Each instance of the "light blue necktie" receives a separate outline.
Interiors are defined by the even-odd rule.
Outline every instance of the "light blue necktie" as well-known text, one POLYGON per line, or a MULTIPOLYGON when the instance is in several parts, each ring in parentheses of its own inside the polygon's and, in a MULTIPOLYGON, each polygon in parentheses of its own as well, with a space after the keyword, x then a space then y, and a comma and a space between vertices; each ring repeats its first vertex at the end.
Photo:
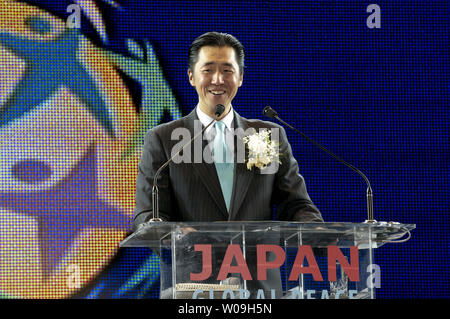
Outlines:
POLYGON ((225 124, 222 122, 216 122, 215 125, 216 129, 216 133, 214 141, 214 161, 216 169, 219 179, 223 195, 226 205, 228 213, 230 209, 231 197, 233 188, 234 170, 234 157, 232 153, 227 146, 225 136, 225 124))

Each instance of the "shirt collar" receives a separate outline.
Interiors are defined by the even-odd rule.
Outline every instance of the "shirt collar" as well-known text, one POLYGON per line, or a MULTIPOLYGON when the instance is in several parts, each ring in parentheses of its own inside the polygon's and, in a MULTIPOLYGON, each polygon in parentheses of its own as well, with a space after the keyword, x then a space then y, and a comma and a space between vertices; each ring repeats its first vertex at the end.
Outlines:
MULTIPOLYGON (((201 110, 199 106, 197 104, 196 111, 197 115, 203 126, 206 126, 214 119, 211 117, 201 110)), ((234 118, 234 113, 232 105, 230 111, 224 118, 219 121, 223 122, 226 126, 227 129, 231 131, 232 127, 232 123, 234 118)), ((205 133, 208 133, 214 126, 214 124, 207 129, 205 133)))

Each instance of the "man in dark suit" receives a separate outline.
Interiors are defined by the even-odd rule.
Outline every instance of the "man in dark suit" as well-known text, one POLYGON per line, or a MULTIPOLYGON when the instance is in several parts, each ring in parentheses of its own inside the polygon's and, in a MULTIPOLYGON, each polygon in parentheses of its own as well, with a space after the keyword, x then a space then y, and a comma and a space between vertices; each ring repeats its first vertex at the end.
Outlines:
MULTIPOLYGON (((310 222, 323 222, 321 214, 308 195, 303 177, 299 174, 297 162, 294 157, 284 129, 280 126, 271 122, 244 119, 234 110, 231 103, 243 81, 244 51, 242 44, 232 35, 210 32, 197 38, 190 46, 188 75, 190 83, 197 91, 199 98, 198 106, 188 115, 180 119, 154 127, 146 135, 136 183, 136 204, 133 222, 133 231, 152 217, 152 191, 153 181, 156 171, 172 156, 174 148, 180 145, 176 132, 188 132, 189 137, 193 136, 215 118, 215 107, 219 104, 225 105, 225 112, 216 120, 222 124, 216 124, 204 133, 206 137, 214 134, 214 138, 197 139, 201 143, 202 161, 192 160, 200 151, 195 142, 183 152, 182 158, 192 159, 184 162, 176 161, 169 164, 158 178, 160 217, 165 221, 253 221, 274 220, 273 208, 276 206, 275 218, 279 220, 310 222), (248 169, 246 160, 237 155, 237 150, 244 148, 243 135, 231 134, 233 139, 227 139, 225 152, 230 149, 235 150, 232 162, 223 166, 213 161, 204 161, 204 156, 211 148, 215 161, 217 132, 223 129, 226 136, 230 136, 230 132, 248 132, 250 128, 257 132, 263 128, 278 133, 280 164, 270 172, 254 167, 248 169)), ((190 138, 183 141, 183 146, 190 138)))
MULTIPOLYGON (((195 125, 200 123, 205 126, 214 118, 215 105, 220 104, 225 105, 225 110, 218 120, 224 123, 227 131, 240 129, 246 133, 251 127, 257 132, 261 129, 275 129, 279 131, 280 159, 281 163, 273 173, 269 174, 255 167, 249 170, 246 164, 241 161, 235 162, 231 194, 225 199, 216 168, 214 163, 197 162, 193 160, 188 163, 173 162, 160 175, 158 181, 160 217, 167 221, 273 220, 273 206, 277 207, 275 218, 279 220, 286 220, 308 222, 319 222, 323 221, 320 213, 308 195, 303 177, 298 173, 298 166, 283 128, 271 122, 245 119, 233 110, 231 103, 243 81, 244 51, 242 44, 231 35, 211 32, 198 37, 191 45, 189 52, 189 67, 188 74, 190 83, 197 90, 199 102, 196 108, 188 115, 180 119, 155 127, 146 134, 136 185, 136 204, 133 221, 133 230, 152 217, 152 198, 151 194, 154 174, 171 156, 175 146, 181 142, 171 134, 178 129, 187 129, 192 137, 197 131, 195 125)), ((236 151, 242 143, 242 136, 235 136, 236 151)), ((192 157, 198 152, 194 142, 190 149, 192 157)), ((202 139, 201 153, 207 148, 207 139, 202 139)))

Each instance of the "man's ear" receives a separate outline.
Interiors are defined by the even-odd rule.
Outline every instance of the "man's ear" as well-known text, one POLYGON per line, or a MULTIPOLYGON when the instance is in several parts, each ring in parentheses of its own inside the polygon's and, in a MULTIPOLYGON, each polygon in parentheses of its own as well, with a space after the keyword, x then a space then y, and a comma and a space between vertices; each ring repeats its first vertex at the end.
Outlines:
POLYGON ((240 88, 243 82, 243 76, 244 74, 242 70, 242 73, 240 75, 240 80, 238 88, 239 86, 240 88))
POLYGON ((189 81, 191 85, 191 86, 195 86, 194 78, 193 73, 190 69, 189 67, 188 72, 189 81))

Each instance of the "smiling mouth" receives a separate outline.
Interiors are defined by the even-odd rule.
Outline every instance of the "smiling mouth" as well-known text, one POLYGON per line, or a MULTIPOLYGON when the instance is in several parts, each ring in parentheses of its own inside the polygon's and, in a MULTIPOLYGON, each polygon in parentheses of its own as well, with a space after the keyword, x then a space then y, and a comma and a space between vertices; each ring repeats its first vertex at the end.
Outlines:
POLYGON ((225 91, 223 90, 211 90, 208 92, 214 95, 219 96, 225 94, 225 91))

